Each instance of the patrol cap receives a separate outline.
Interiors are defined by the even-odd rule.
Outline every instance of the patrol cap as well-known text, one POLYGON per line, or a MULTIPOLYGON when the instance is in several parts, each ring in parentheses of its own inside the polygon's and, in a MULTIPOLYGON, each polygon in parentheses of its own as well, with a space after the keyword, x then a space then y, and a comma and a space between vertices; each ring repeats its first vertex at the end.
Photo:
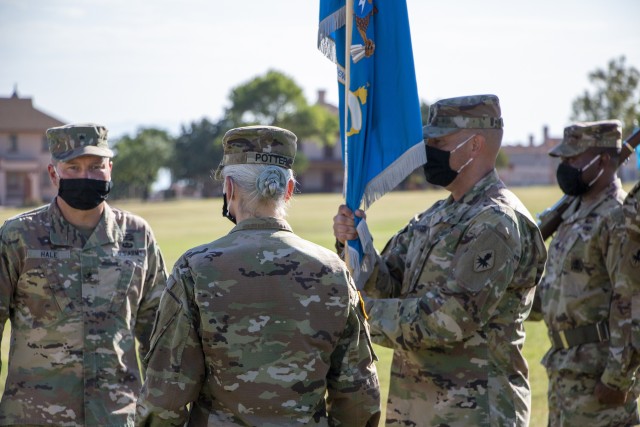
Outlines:
POLYGON ((621 149, 622 144, 621 137, 622 123, 618 120, 603 120, 605 121, 587 122, 576 123, 565 128, 562 142, 550 150, 548 154, 554 157, 572 157, 580 154, 592 147, 614 148, 621 149))
POLYGON ((65 162, 83 155, 91 155, 112 158, 114 154, 108 144, 106 127, 91 123, 83 124, 70 124, 58 127, 49 128, 46 132, 50 152, 53 160, 65 162))
POLYGON ((223 158, 215 173, 215 179, 221 179, 223 166, 239 164, 255 164, 274 165, 290 170, 295 158, 297 146, 297 137, 293 132, 279 127, 256 125, 231 129, 225 133, 222 140, 223 150, 223 158))
POLYGON ((502 129, 503 125, 499 100, 497 96, 489 94, 485 94, 442 99, 430 106, 427 123, 423 128, 423 136, 425 139, 442 137, 453 133, 463 129, 502 129))

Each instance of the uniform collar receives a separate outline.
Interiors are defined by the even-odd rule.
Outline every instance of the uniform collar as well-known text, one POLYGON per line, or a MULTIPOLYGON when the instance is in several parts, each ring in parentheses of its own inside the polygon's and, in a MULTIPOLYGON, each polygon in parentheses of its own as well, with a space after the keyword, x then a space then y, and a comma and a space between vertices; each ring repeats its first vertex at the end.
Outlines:
POLYGON ((461 220, 471 207, 475 205, 479 200, 488 196, 491 188, 501 186, 502 184, 496 170, 494 169, 486 175, 475 184, 461 199, 457 201, 450 195, 447 199, 442 202, 441 208, 436 215, 438 217, 436 222, 445 222, 451 224, 456 224, 461 220))
POLYGON ((587 217, 592 212, 607 200, 617 197, 617 194, 621 192, 622 188, 621 182, 619 178, 615 178, 602 192, 598 197, 586 202, 581 197, 577 197, 562 216, 566 222, 570 222, 587 217))
MULTIPOLYGON (((50 234, 50 240, 53 245, 74 247, 81 245, 77 242, 82 242, 81 233, 71 224, 64 218, 55 200, 49 206, 48 211, 51 225, 50 234)), ((96 227, 84 246, 85 249, 92 247, 100 246, 113 243, 117 241, 122 241, 124 237, 124 231, 117 226, 115 215, 113 211, 106 202, 102 216, 96 227)))
POLYGON ((262 217, 260 218, 250 218, 242 221, 235 226, 230 232, 231 233, 238 231, 247 230, 252 230, 275 229, 275 230, 292 232, 292 229, 286 220, 272 217, 262 217))

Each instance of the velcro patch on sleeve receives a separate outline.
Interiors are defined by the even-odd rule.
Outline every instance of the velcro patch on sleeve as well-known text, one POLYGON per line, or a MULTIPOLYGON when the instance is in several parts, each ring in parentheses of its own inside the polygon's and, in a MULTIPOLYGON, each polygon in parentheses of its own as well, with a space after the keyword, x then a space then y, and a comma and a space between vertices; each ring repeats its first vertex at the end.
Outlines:
POLYGON ((505 273, 510 274, 513 261, 513 251, 506 243, 503 235, 490 228, 486 228, 483 232, 471 239, 465 244, 458 247, 452 263, 455 278, 458 284, 462 289, 474 293, 478 292, 505 273))

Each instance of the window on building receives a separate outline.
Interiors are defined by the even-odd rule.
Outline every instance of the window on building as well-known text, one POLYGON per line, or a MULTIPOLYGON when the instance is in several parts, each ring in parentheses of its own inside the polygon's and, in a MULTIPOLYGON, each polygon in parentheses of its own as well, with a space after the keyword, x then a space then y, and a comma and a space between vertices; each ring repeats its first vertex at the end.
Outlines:
POLYGON ((10 135, 9 140, 10 138, 10 143, 9 152, 14 153, 18 152, 18 139, 17 135, 10 135))
POLYGON ((6 177, 6 182, 7 196, 12 198, 17 197, 23 196, 24 192, 24 175, 20 173, 12 172, 7 172, 6 177))

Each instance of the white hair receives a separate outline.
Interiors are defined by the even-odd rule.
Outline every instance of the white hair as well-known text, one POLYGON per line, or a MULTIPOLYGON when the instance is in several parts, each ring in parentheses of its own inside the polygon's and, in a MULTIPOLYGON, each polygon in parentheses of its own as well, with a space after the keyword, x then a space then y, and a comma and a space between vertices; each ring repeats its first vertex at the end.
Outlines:
POLYGON ((233 181, 235 191, 242 194, 239 201, 239 207, 242 212, 254 217, 260 216, 258 212, 279 218, 285 218, 288 204, 285 199, 289 181, 296 183, 292 170, 270 165, 257 165, 239 164, 223 166, 222 174, 223 178, 230 177, 233 181))

